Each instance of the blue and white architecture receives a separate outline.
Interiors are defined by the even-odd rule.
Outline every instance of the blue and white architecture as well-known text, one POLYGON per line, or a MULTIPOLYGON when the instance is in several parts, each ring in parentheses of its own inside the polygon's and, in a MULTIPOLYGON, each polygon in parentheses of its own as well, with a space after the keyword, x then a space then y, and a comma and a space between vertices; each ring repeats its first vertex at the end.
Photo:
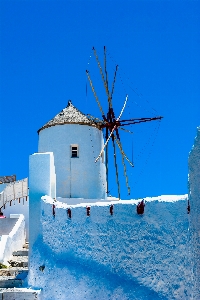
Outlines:
POLYGON ((199 142, 196 142, 189 159, 191 214, 187 214, 187 195, 177 196, 163 196, 152 199, 146 198, 145 215, 137 216, 136 210, 137 200, 122 200, 106 199, 106 171, 103 157, 95 164, 95 160, 103 146, 103 136, 99 124, 92 121, 74 107, 70 100, 67 107, 39 130, 39 143, 38 152, 30 156, 29 174, 30 202, 29 209, 30 224, 28 285, 33 288, 42 289, 41 300, 90 299, 135 299, 140 300, 149 299, 199 300, 199 273, 198 254, 191 256, 191 252, 199 252, 199 240, 198 236, 199 228, 193 221, 193 215, 197 216, 195 206, 199 206, 199 142), (110 204, 114 205, 114 213, 110 214, 110 204), (192 258, 195 262, 197 268, 192 270, 192 258), (90 215, 86 213, 90 206, 90 215))
POLYGON ((69 199, 76 204, 76 201, 87 202, 89 198, 94 201, 101 200, 105 200, 106 196, 106 170, 103 156, 95 164, 95 159, 99 154, 103 146, 103 134, 98 124, 93 122, 77 109, 73 106, 71 101, 69 101, 67 107, 64 109, 51 120, 38 130, 39 140, 38 152, 30 156, 29 161, 29 199, 30 197, 29 211, 30 239, 29 237, 30 255, 34 245, 42 235, 40 223, 41 205, 41 197, 45 195, 50 197, 56 201, 58 200, 69 203, 69 199))
MULTIPOLYGON (((30 156, 29 165, 29 196, 30 200, 29 209, 29 269, 27 284, 31 291, 36 292, 40 300, 49 300, 118 299, 122 300, 131 299, 143 300, 147 299, 200 300, 200 255, 199 223, 200 205, 200 127, 189 157, 189 190, 190 214, 187 208, 188 202, 188 195, 166 195, 144 199, 146 203, 144 215, 137 215, 136 210, 137 203, 142 199, 122 200, 106 197, 106 171, 103 157, 95 164, 95 160, 103 146, 103 136, 99 124, 92 121, 73 106, 70 100, 68 106, 51 120, 39 129, 39 145, 38 152, 30 156), (115 211, 111 214, 111 206, 115 211)), ((0 262, 5 260, 4 248, 9 256, 13 249, 21 246, 16 243, 17 239, 24 243, 24 217, 20 216, 21 223, 6 238, 5 233, 0 242, 0 262)), ((23 294, 21 298, 17 297, 14 299, 25 299, 23 294)))
POLYGON ((52 152, 54 159, 56 178, 56 196, 64 198, 106 199, 106 172, 103 155, 95 164, 95 159, 99 154, 103 146, 103 136, 102 131, 97 123, 95 123, 73 106, 71 101, 69 101, 67 107, 64 109, 51 120, 38 130, 39 140, 38 153, 52 152))

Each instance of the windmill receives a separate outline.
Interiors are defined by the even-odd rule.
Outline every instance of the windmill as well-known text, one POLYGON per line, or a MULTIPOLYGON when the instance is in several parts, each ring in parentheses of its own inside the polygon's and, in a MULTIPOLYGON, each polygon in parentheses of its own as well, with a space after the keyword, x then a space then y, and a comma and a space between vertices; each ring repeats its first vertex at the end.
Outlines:
POLYGON ((128 99, 128 95, 125 95, 124 103, 119 115, 120 116, 116 116, 113 106, 113 97, 118 69, 118 65, 116 65, 112 82, 111 89, 109 87, 108 80, 107 61, 106 52, 106 48, 104 45, 104 69, 102 67, 95 48, 93 46, 92 50, 98 66, 103 83, 106 94, 107 102, 108 104, 106 113, 105 113, 97 95, 92 79, 88 70, 86 70, 86 74, 91 88, 96 101, 100 110, 102 116, 102 120, 90 116, 91 119, 98 122, 101 129, 105 129, 105 143, 99 155, 96 159, 95 162, 101 157, 105 148, 105 161, 106 169, 107 189, 107 193, 109 193, 108 171, 109 171, 108 150, 108 145, 110 140, 112 143, 114 158, 114 162, 116 174, 116 179, 118 190, 118 196, 120 200, 120 188, 118 168, 116 152, 116 147, 118 147, 122 157, 122 161, 128 194, 130 194, 130 189, 125 160, 134 168, 133 162, 128 158, 123 149, 120 137, 120 130, 131 132, 124 128, 130 125, 160 120, 164 117, 159 116, 155 117, 131 118, 121 119, 127 103, 128 99))

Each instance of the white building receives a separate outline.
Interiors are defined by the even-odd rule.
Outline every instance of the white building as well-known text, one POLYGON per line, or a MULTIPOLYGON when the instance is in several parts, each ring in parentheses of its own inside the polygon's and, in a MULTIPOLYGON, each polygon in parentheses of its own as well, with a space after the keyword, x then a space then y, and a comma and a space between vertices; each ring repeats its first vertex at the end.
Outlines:
POLYGON ((69 101, 67 107, 64 109, 51 120, 38 130, 39 140, 38 153, 53 152, 56 177, 56 196, 64 198, 106 199, 106 171, 103 157, 95 163, 95 159, 99 154, 103 146, 103 135, 99 125, 95 123, 73 106, 71 101, 69 101))
POLYGON ((30 156, 29 165, 29 197, 30 201, 29 208, 29 217, 30 239, 29 237, 30 254, 33 246, 41 234, 41 229, 39 221, 41 210, 41 197, 47 195, 53 198, 62 198, 62 201, 69 203, 69 198, 73 198, 72 203, 77 198, 82 198, 81 202, 87 202, 82 199, 106 199, 106 170, 103 157, 95 164, 95 159, 99 154, 103 146, 103 134, 98 124, 92 121, 72 105, 71 101, 69 101, 67 107, 64 109, 51 120, 38 130, 39 136, 39 146, 38 152, 30 156))
POLYGON ((191 209, 191 213, 187 215, 187 195, 178 196, 174 195, 168 195, 146 199, 145 214, 137 216, 136 207, 139 200, 123 200, 117 201, 106 199, 106 175, 104 163, 102 159, 97 163, 94 162, 103 146, 103 138, 102 133, 98 126, 79 111, 69 102, 67 107, 39 130, 39 152, 30 156, 29 193, 30 200, 29 211, 30 234, 29 243, 29 272, 27 280, 28 286, 35 290, 42 289, 39 299, 46 300, 85 299, 135 299, 139 300, 148 299, 172 299, 199 300, 199 214, 199 195, 200 129, 194 146, 190 154, 189 165, 189 186, 191 209), (110 205, 114 205, 114 214, 110 213, 110 205), (87 212, 88 205, 91 209, 89 216, 87 212), (70 217, 67 210, 71 211, 70 217), (72 197, 81 197, 76 199, 72 197))

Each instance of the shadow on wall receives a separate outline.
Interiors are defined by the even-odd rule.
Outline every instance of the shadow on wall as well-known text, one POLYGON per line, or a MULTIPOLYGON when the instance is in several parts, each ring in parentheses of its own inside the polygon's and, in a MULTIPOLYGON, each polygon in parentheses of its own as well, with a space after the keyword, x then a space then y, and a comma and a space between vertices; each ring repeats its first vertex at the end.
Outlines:
MULTIPOLYGON (((105 298, 99 295, 99 299, 108 299, 110 291, 115 287, 115 282, 122 282, 119 287, 123 297, 116 297, 112 294, 113 299, 145 299, 144 297, 135 296, 138 291, 145 290, 146 299, 157 299, 168 297, 168 299, 190 299, 190 291, 191 271, 188 253, 188 226, 187 199, 174 202, 164 202, 153 201, 146 204, 144 215, 137 215, 136 210, 136 204, 119 203, 114 205, 113 215, 110 214, 110 204, 100 206, 92 205, 88 216, 86 207, 71 207, 71 220, 68 215, 67 205, 63 204, 66 209, 56 206, 61 204, 55 202, 55 205, 41 201, 40 227, 43 241, 33 248, 30 260, 31 271, 29 275, 29 284, 36 287, 43 287, 47 294, 53 281, 61 283, 56 290, 63 288, 63 281, 67 281, 66 293, 75 289, 74 284, 78 285, 80 293, 88 289, 92 290, 91 284, 101 290, 107 284, 111 286, 105 291, 105 298), (155 297, 147 298, 149 292, 154 293, 155 297), (40 271, 39 267, 45 265, 44 273, 40 271), (114 280, 113 287, 109 280, 110 276, 114 280), (126 296, 129 288, 131 296, 126 296), (38 247, 42 253, 37 255, 38 247), (82 279, 84 288, 79 283, 82 279), (81 280, 82 271, 84 275, 81 280)), ((83 299, 76 297, 67 295, 69 299, 83 299)), ((48 300, 61 298, 47 298, 48 300)), ((87 299, 95 299, 91 297, 87 299)))
POLYGON ((124 273, 124 274, 113 269, 113 272, 105 265, 100 264, 92 260, 88 260, 83 257, 78 257, 71 252, 59 254, 54 253, 47 245, 41 245, 41 243, 38 239, 34 246, 35 250, 40 252, 40 261, 47 261, 46 265, 44 264, 42 269, 38 267, 38 283, 42 283, 44 299, 65 299, 63 298, 58 298, 58 294, 68 295, 68 299, 80 299, 77 295, 77 286, 80 287, 80 293, 85 293, 81 288, 83 284, 87 286, 88 292, 91 295, 86 299, 92 299, 92 292, 95 296, 99 294, 99 299, 104 299, 108 299, 107 297, 111 297, 110 299, 121 299, 117 297, 121 295, 122 299, 145 300, 143 299, 164 300, 168 300, 165 296, 144 285, 135 278, 124 273), (49 292, 49 287, 52 282, 56 282, 56 289, 50 290, 51 296, 48 296, 49 292), (62 270, 62 276, 58 276, 60 270, 62 270), (74 282, 73 283, 71 277, 73 277, 74 282), (106 297, 106 298, 103 297, 106 292, 106 297))

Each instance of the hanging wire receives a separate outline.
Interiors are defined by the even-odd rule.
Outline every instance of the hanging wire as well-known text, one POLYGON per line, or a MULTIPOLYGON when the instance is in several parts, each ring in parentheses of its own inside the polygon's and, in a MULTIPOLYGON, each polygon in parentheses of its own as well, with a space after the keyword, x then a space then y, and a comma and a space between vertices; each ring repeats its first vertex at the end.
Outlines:
MULTIPOLYGON (((130 79, 130 78, 126 76, 122 69, 123 68, 119 67, 119 77, 122 85, 125 92, 127 93, 127 92, 125 88, 124 81, 123 83, 122 77, 120 73, 121 70, 121 74, 122 72, 125 79, 125 77, 128 79, 125 81, 129 81, 130 83, 129 85, 129 83, 127 84, 130 89, 141 99, 143 99, 154 112, 154 113, 158 114, 159 113, 155 110, 156 109, 152 107, 149 101, 145 98, 144 98, 142 94, 137 91, 137 88, 134 89, 132 86, 133 86, 133 84, 130 79)), ((151 111, 137 102, 137 101, 134 100, 134 103, 139 107, 143 109, 149 113, 152 113, 152 111, 151 111)), ((108 55, 113 62, 115 65, 116 63, 116 62, 110 53, 108 51, 108 55)))
MULTIPOLYGON (((147 144, 150 145, 150 150, 149 151, 147 157, 144 162, 144 166, 143 167, 137 176, 137 180, 133 183, 133 185, 137 185, 140 180, 140 179, 144 172, 144 170, 148 162, 152 152, 153 147, 155 143, 156 139, 157 138, 160 127, 160 124, 161 120, 160 122, 159 120, 158 125, 154 130, 154 131, 150 137, 149 136, 148 142, 144 145, 146 146, 147 144), (150 144, 150 141, 153 135, 154 135, 154 138, 152 139, 152 143, 150 144)), ((141 156, 141 151, 139 155, 137 155, 136 160, 141 156)), ((143 149, 144 150, 145 146, 143 149)))
POLYGON ((132 163, 134 166, 133 159, 133 136, 132 139, 132 163))
MULTIPOLYGON (((85 89, 86 95, 86 111, 88 108, 88 80, 86 76, 86 91, 85 89)), ((91 50, 87 65, 87 68, 85 69, 89 69, 90 63, 92 56, 92 50, 91 50)))

